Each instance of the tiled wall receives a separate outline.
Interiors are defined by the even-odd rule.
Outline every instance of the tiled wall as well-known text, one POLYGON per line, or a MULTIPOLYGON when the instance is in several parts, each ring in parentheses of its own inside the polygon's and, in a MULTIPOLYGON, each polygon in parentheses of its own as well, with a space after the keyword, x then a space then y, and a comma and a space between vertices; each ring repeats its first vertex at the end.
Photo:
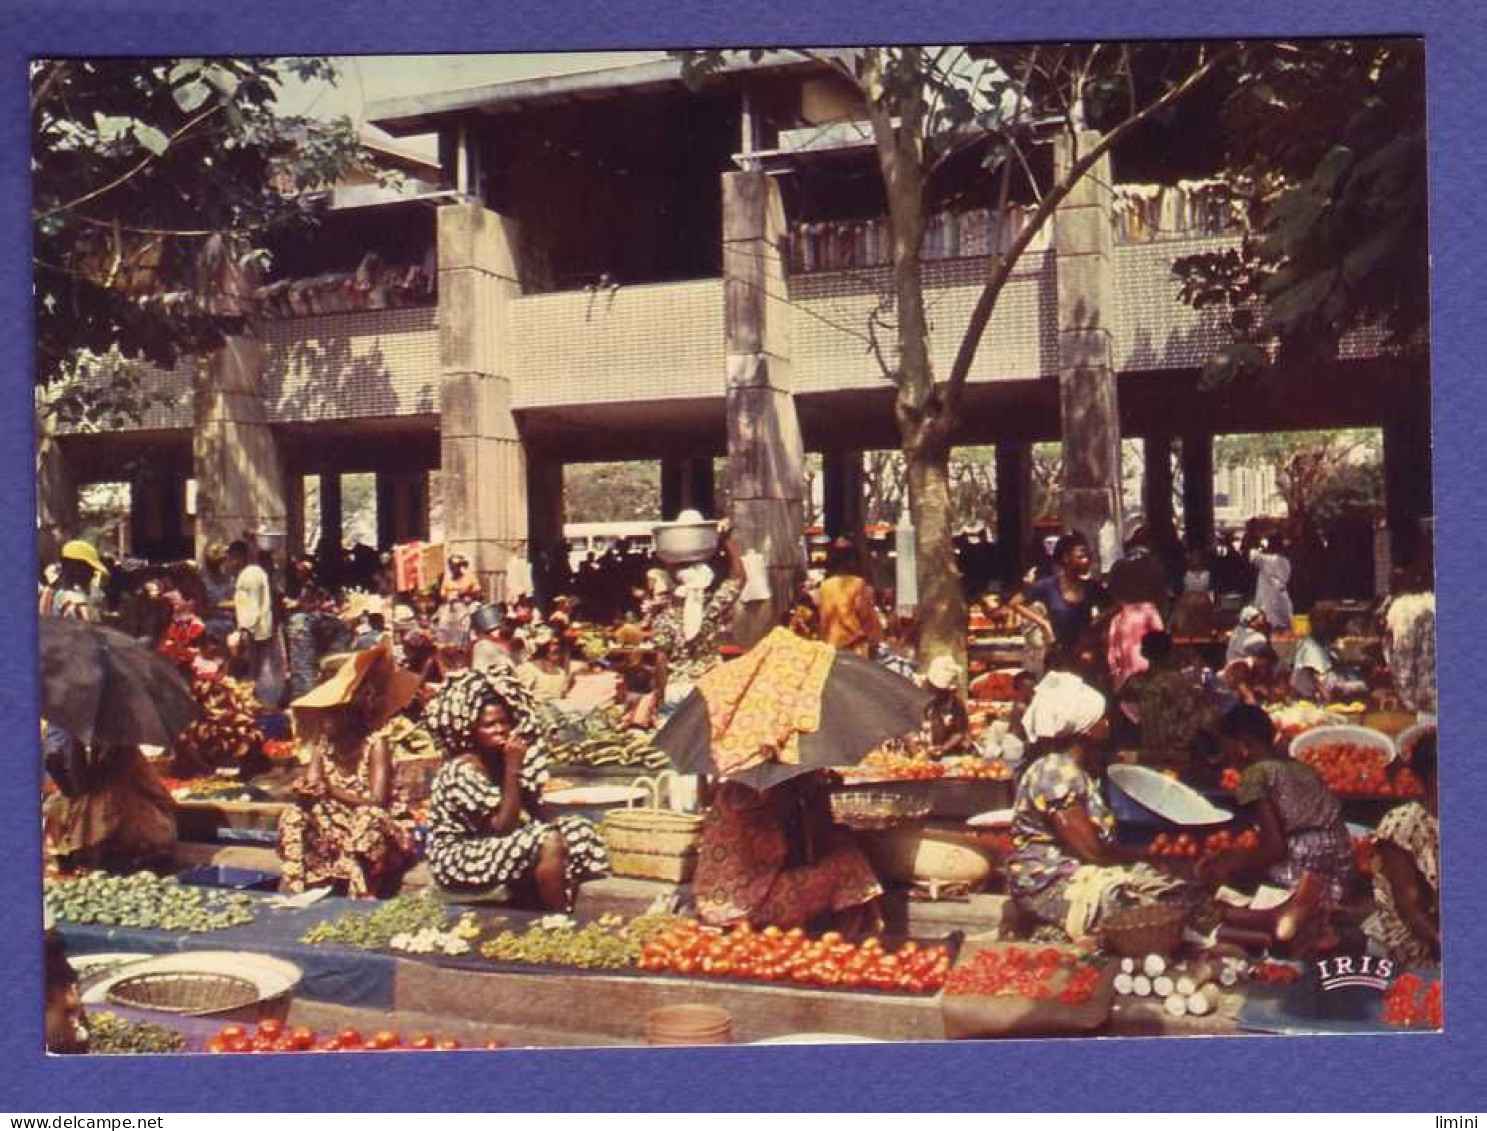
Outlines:
POLYGON ((348 313, 265 323, 266 389, 271 419, 279 421, 311 421, 370 416, 418 415, 439 411, 440 356, 435 307, 422 308, 348 313))
POLYGON ((723 395, 724 372, 723 289, 721 279, 526 296, 513 301, 510 316, 514 408, 723 395))
POLYGON ((1136 244, 1118 244, 1114 249, 1113 270, 1116 299, 1113 352, 1117 370, 1189 368, 1203 365, 1217 347, 1229 340, 1226 315, 1217 311, 1196 311, 1178 301, 1179 282, 1172 272, 1172 261, 1185 256, 1238 246, 1238 238, 1219 236, 1136 244))
MULTIPOLYGON (((790 293, 795 305, 792 327, 795 388, 804 392, 877 385, 884 379, 868 348, 867 326, 870 315, 882 304, 888 324, 892 326, 891 277, 886 267, 799 275, 791 280, 790 293)), ((1024 379, 1057 372, 1055 258, 1051 252, 1029 253, 1003 290, 972 367, 970 380, 1024 379)), ((931 358, 937 374, 947 375, 988 269, 984 257, 925 263, 926 304, 931 330, 931 358)), ((878 336, 888 358, 892 359, 893 330, 885 329, 878 336)))

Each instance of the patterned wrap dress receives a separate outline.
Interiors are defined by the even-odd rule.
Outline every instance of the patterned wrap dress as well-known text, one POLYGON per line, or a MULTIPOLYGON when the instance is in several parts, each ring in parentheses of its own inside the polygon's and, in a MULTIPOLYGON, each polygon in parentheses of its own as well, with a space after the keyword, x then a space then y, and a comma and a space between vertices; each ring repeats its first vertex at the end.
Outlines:
POLYGON ((440 770, 432 784, 426 854, 431 874, 439 887, 452 891, 479 891, 520 881, 533 875, 545 837, 556 831, 566 848, 565 877, 570 888, 585 880, 609 873, 607 848, 592 822, 575 816, 562 816, 551 822, 537 820, 530 815, 549 776, 549 759, 538 740, 538 714, 531 696, 508 670, 488 672, 468 670, 447 681, 426 710, 425 720, 450 759, 440 770), (482 709, 489 703, 502 703, 512 715, 514 735, 529 742, 519 779, 524 801, 520 825, 502 836, 491 831, 490 822, 503 801, 503 783, 492 779, 473 757, 473 732, 482 709))
MULTIPOLYGON (((1428 892, 1430 904, 1439 906, 1439 872, 1440 838, 1439 821, 1418 802, 1411 802, 1392 809, 1385 817, 1374 834, 1376 843, 1389 843, 1400 849, 1410 857, 1428 892)), ((1399 911, 1381 859, 1376 853, 1372 862, 1372 884, 1376 911, 1363 925, 1364 933, 1403 966, 1417 966, 1434 961, 1429 945, 1412 931, 1399 911)))
MULTIPOLYGON (((373 898, 388 879, 412 862, 414 855, 413 821, 404 800, 394 785, 388 806, 351 806, 330 797, 305 798, 284 810, 279 823, 279 849, 284 889, 295 892, 330 883, 344 883, 351 898, 373 898)), ((346 770, 327 757, 323 763, 326 785, 339 790, 368 793, 370 789, 371 758, 364 754, 354 769, 346 770)), ((377 734, 367 742, 384 741, 377 734)))

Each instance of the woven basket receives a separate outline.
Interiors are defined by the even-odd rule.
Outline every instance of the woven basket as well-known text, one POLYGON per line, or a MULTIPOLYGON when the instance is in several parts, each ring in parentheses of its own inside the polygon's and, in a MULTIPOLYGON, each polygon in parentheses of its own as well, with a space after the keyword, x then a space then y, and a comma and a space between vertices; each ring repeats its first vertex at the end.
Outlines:
POLYGON ((1135 957, 1150 954, 1157 954, 1168 957, 1177 949, 1189 914, 1187 908, 1166 904, 1150 904, 1115 912, 1104 920, 1099 930, 1107 946, 1122 956, 1135 957))
POLYGON ((613 859, 614 853, 635 853, 647 855, 676 856, 695 851, 700 841, 703 818, 697 815, 678 812, 662 805, 662 791, 676 775, 668 770, 653 778, 639 777, 631 783, 650 794, 651 805, 636 808, 630 805, 607 812, 601 821, 601 831, 613 859))
POLYGON ((254 1005, 260 998, 259 990, 253 981, 231 975, 209 972, 162 971, 136 975, 116 981, 107 991, 108 1000, 120 1005, 149 1010, 195 1016, 232 1011, 254 1005))
POLYGON ((698 853, 694 850, 678 855, 667 855, 610 848, 610 862, 612 874, 624 877, 682 883, 690 881, 695 871, 698 853))

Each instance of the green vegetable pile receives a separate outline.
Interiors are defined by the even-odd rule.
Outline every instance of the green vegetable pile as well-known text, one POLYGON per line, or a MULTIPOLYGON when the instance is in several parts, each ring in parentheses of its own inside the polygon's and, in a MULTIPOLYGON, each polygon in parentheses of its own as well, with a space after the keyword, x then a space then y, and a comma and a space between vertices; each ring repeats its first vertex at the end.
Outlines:
POLYGON ((369 913, 352 912, 334 920, 320 923, 309 929, 300 941, 313 944, 335 943, 363 949, 387 948, 395 936, 414 934, 428 928, 442 928, 447 920, 447 909, 434 894, 426 893, 399 896, 382 904, 369 913))
POLYGON ((563 765, 612 766, 631 768, 662 769, 670 765, 667 755, 654 745, 651 735, 645 732, 625 729, 623 725, 623 713, 615 708, 593 711, 584 721, 582 737, 567 739, 555 732, 549 732, 545 737, 546 748, 555 763, 563 765))
POLYGON ((167 1054, 184 1052, 186 1045, 185 1037, 175 1030, 143 1022, 131 1022, 110 1013, 88 1014, 86 1025, 89 1034, 88 1049, 89 1053, 114 1054, 167 1054))
POLYGON ((226 893, 180 884, 173 878, 161 877, 148 871, 121 877, 94 872, 72 880, 47 881, 46 898, 53 915, 59 920, 76 923, 195 932, 225 930, 253 922, 252 899, 241 893, 226 893))
POLYGON ((641 916, 627 922, 617 915, 606 915, 595 921, 584 925, 557 916, 543 920, 522 932, 502 931, 481 946, 481 954, 496 961, 567 966, 585 969, 619 969, 636 965, 645 942, 655 934, 682 921, 676 916, 657 914, 641 916))

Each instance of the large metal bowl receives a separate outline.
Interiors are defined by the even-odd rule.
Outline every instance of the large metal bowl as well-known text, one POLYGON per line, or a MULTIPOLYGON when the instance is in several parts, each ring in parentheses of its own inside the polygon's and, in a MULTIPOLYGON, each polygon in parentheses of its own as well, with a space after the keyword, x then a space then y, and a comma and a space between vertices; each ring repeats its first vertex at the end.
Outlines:
POLYGON ((715 522, 703 518, 695 511, 684 512, 675 522, 658 524, 653 530, 655 555, 667 565, 681 565, 709 560, 716 551, 720 536, 715 522))

